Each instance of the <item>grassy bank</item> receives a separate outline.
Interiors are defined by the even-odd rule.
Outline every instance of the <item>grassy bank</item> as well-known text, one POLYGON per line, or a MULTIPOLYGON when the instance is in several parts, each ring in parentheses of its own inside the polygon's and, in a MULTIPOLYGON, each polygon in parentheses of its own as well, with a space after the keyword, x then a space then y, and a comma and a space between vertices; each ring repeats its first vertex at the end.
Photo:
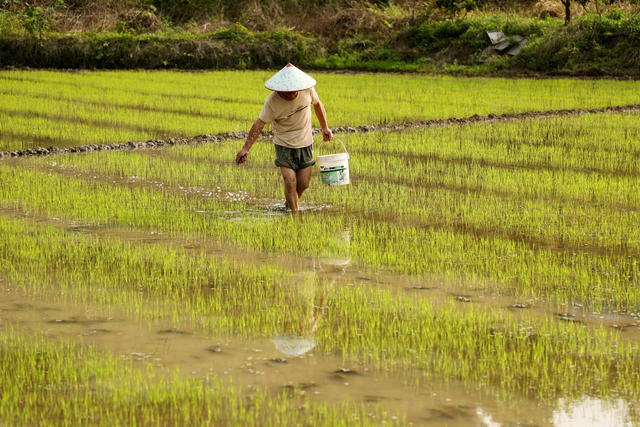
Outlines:
POLYGON ((29 34, 8 18, 0 19, 0 66, 9 67, 106 69, 253 69, 278 68, 290 61, 306 68, 339 70, 442 72, 455 74, 604 76, 639 77, 640 59, 636 47, 640 39, 640 16, 613 11, 602 15, 589 14, 576 18, 566 27, 560 19, 543 19, 500 14, 470 16, 458 19, 410 21, 383 31, 364 30, 344 33, 338 38, 282 27, 278 30, 252 31, 240 24, 207 32, 167 29, 148 32, 83 31, 70 33, 48 32, 29 34), (502 29, 507 37, 524 36, 528 40, 519 56, 489 55, 486 50, 491 45, 485 31, 502 29))
POLYGON ((638 77, 640 68, 640 59, 636 47, 640 38, 640 16, 627 17, 620 13, 611 13, 600 16, 591 14, 580 17, 567 26, 555 19, 522 18, 504 15, 485 15, 463 19, 423 23, 389 35, 358 35, 341 40, 329 47, 327 56, 314 61, 314 66, 329 69, 350 69, 376 71, 425 71, 480 75, 484 74, 511 75, 516 74, 584 76, 621 76, 638 77), (491 30, 502 30, 508 38, 515 36, 526 36, 527 42, 519 56, 499 55, 488 55, 486 50, 490 45, 486 32, 491 30))
POLYGON ((286 31, 252 33, 240 26, 204 35, 184 33, 176 34, 144 34, 140 35, 105 33, 51 34, 41 38, 18 36, 0 37, 0 65, 45 68, 153 69, 171 68, 178 69, 235 69, 276 68, 288 62, 307 64, 320 54, 321 48, 314 38, 286 31))

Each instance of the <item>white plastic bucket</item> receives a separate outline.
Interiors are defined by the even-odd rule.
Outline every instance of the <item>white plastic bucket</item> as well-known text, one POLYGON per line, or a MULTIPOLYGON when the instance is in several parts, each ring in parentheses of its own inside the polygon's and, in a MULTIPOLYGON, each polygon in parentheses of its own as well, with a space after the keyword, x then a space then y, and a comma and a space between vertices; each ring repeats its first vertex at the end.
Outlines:
MULTIPOLYGON (((346 185, 350 183, 349 172, 349 165, 348 163, 349 155, 343 142, 337 138, 333 138, 341 143, 344 149, 344 153, 331 154, 325 155, 318 155, 317 160, 320 170, 321 179, 323 184, 331 186, 340 185, 346 185)), ((322 142, 318 148, 319 152, 322 142)))

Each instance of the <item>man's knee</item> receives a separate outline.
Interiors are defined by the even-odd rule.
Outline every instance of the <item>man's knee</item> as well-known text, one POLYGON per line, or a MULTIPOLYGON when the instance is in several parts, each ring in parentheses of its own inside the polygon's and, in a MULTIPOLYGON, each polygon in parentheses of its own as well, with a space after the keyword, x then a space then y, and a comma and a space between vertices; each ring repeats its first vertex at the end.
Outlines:
POLYGON ((295 176, 289 177, 291 176, 283 176, 283 179, 285 187, 290 188, 296 188, 298 184, 295 176))
POLYGON ((298 191, 302 191, 306 190, 309 186, 309 182, 307 181, 298 181, 296 185, 296 187, 298 191))

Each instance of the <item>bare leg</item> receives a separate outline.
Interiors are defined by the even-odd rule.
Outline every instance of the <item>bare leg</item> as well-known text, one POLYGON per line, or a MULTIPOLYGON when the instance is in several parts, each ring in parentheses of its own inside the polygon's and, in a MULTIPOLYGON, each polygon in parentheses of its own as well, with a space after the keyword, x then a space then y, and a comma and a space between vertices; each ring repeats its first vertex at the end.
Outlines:
POLYGON ((296 173, 293 169, 281 166, 280 169, 283 177, 284 183, 284 190, 286 202, 287 207, 293 212, 297 212, 298 210, 297 178, 296 173))
POLYGON ((312 166, 296 171, 296 178, 297 182, 296 189, 298 197, 299 199, 303 193, 309 186, 310 179, 312 171, 312 166))

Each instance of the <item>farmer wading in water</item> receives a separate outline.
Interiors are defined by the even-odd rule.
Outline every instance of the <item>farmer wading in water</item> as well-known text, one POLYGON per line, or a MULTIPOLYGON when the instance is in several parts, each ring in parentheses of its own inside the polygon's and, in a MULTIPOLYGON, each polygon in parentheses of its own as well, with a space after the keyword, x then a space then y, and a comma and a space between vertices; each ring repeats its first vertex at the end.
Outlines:
POLYGON ((327 124, 326 112, 314 88, 316 81, 311 77, 291 64, 288 64, 265 83, 266 87, 273 91, 267 98, 257 120, 253 124, 243 147, 236 155, 236 163, 240 164, 246 161, 250 149, 259 136, 266 123, 272 123, 276 155, 275 165, 280 167, 284 183, 286 206, 293 212, 298 212, 298 200, 309 185, 312 167, 315 163, 313 156, 313 143, 310 108, 312 105, 321 127, 324 141, 332 140, 333 135, 327 124))

